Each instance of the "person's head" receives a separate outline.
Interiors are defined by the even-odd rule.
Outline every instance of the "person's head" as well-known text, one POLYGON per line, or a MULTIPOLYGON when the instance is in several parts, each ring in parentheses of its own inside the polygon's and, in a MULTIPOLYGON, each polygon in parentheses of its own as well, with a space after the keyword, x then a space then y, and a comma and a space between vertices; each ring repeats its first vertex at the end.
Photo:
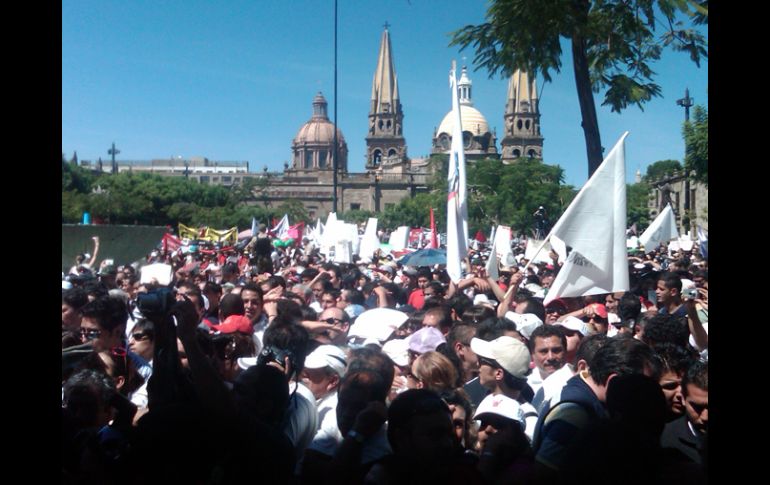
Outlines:
POLYGON ((321 306, 324 310, 329 308, 336 307, 340 297, 340 290, 332 289, 327 291, 323 292, 320 302, 321 306))
POLYGON ((289 381, 303 370, 309 342, 308 331, 300 325, 283 321, 279 315, 266 330, 263 337, 263 348, 260 354, 258 362, 273 366, 283 371, 289 381))
POLYGON ((212 340, 217 362, 221 378, 228 382, 233 382, 242 369, 238 364, 238 359, 243 358, 251 358, 255 356, 256 352, 256 346, 251 334, 245 334, 234 330, 233 332, 217 334, 212 336, 212 340))
POLYGON ((620 301, 625 293, 626 292, 617 292, 613 293, 606 294, 605 303, 606 311, 619 315, 618 307, 620 301))
POLYGON ((447 334, 452 326, 453 321, 451 317, 451 311, 449 307, 445 305, 441 305, 427 310, 424 315, 422 325, 424 327, 428 326, 436 328, 445 335, 447 334))
POLYGON ((433 281, 433 277, 432 273, 430 269, 426 267, 420 267, 417 272, 417 280, 416 278, 418 288, 423 289, 432 281, 433 281))
POLYGON ((474 419, 480 422, 478 433, 478 448, 482 453, 490 437, 495 434, 505 432, 509 437, 511 441, 507 443, 518 456, 528 448, 528 442, 522 426, 523 413, 519 404, 516 400, 501 394, 486 396, 479 405, 475 415, 474 419))
POLYGON ((384 403, 392 382, 393 370, 391 360, 390 379, 378 372, 369 368, 351 368, 355 360, 351 360, 351 367, 340 382, 338 394, 338 404, 336 410, 338 427, 342 435, 347 435, 354 425, 357 416, 370 402, 375 401, 384 403))
POLYGON ((507 389, 514 391, 521 389, 526 381, 526 377, 529 372, 529 364, 531 360, 530 353, 525 344, 514 337, 503 335, 491 341, 487 341, 477 338, 471 338, 471 348, 478 355, 479 371, 479 383, 486 388, 493 391, 507 389))
POLYGON ((528 296, 516 303, 515 312, 521 314, 525 314, 529 313, 537 316, 541 322, 545 321, 545 308, 541 299, 532 296, 528 296))
POLYGON ((655 345, 666 342, 669 342, 682 347, 687 347, 689 340, 690 333, 688 324, 686 319, 670 315, 657 314, 649 320, 644 329, 642 340, 649 345, 655 345))
POLYGON ((430 281, 423 289, 424 297, 426 302, 429 300, 443 301, 442 300, 445 294, 445 290, 443 286, 440 282, 436 281, 430 281))
POLYGON ((473 409, 469 397, 463 389, 454 389, 440 393, 441 398, 447 403, 452 413, 452 423, 454 431, 458 444, 464 448, 468 449, 472 449, 474 439, 471 433, 471 426, 473 413, 473 409))
POLYGON ((589 363, 593 358, 599 348, 603 346, 610 338, 603 334, 593 334, 582 339, 577 348, 575 360, 576 362, 575 369, 578 373, 589 369, 589 363))
POLYGON ((682 381, 682 389, 684 400, 686 413, 689 421, 697 431, 703 434, 708 434, 708 362, 699 360, 689 368, 682 381))
POLYGON ((300 276, 300 279, 303 284, 308 285, 312 282, 319 273, 319 271, 315 268, 307 268, 303 270, 300 276))
POLYGON ((350 317, 345 311, 335 306, 330 306, 323 310, 318 319, 319 321, 333 325, 330 329, 324 330, 316 334, 314 338, 318 341, 325 344, 342 345, 346 343, 350 326, 350 317))
POLYGON ((240 295, 236 295, 231 293, 228 293, 221 298, 219 305, 219 317, 220 321, 223 321, 232 315, 245 315, 245 309, 244 302, 240 295))
POLYGON ((545 306, 545 324, 554 324, 558 318, 566 314, 568 311, 567 307, 563 300, 559 299, 555 299, 545 306))
POLYGON ((108 424, 112 418, 111 401, 116 393, 114 381, 106 373, 91 369, 84 369, 74 374, 65 382, 63 391, 64 395, 63 405, 68 413, 74 420, 78 428, 89 428, 98 429, 108 424))
POLYGON ((490 318, 494 318, 496 315, 494 310, 485 305, 473 305, 466 309, 462 316, 462 323, 470 325, 477 325, 490 318))
POLYGON ((539 371, 542 379, 546 378, 559 369, 566 363, 565 358, 565 353, 567 349, 567 339, 561 326, 549 325, 543 325, 536 328, 532 333, 529 340, 530 349, 535 365, 539 371))
POLYGON ((590 331, 586 323, 575 317, 570 316, 561 321, 554 324, 561 327, 566 340, 565 357, 565 362, 575 365, 577 363, 576 356, 578 347, 580 343, 586 336, 590 335, 590 331))
POLYGON ((138 355, 148 362, 153 359, 154 349, 154 323, 146 319, 140 319, 133 327, 129 336, 128 345, 130 351, 138 355))
POLYGON ((254 415, 265 422, 276 427, 281 425, 289 403, 289 391, 284 374, 278 369, 272 366, 251 366, 237 376, 233 385, 233 397, 240 410, 254 415))
POLYGON ((659 307, 666 307, 670 305, 678 305, 681 301, 681 295, 682 283, 680 277, 673 273, 664 273, 657 282, 656 290, 655 290, 657 302, 659 307))
POLYGON ((439 352, 433 351, 429 351, 419 356, 412 364, 411 371, 407 376, 407 386, 411 389, 427 389, 438 392, 454 389, 457 381, 457 372, 454 366, 450 360, 439 352))
POLYGON ((684 412, 684 399, 682 391, 682 381, 689 367, 693 365, 696 359, 692 353, 683 347, 675 345, 669 342, 665 342, 652 347, 661 359, 662 369, 659 383, 665 396, 670 416, 681 416, 684 412))
POLYGON ((325 263, 323 267, 324 272, 329 275, 329 281, 333 287, 338 288, 340 287, 342 272, 341 268, 337 264, 331 263, 325 263))
POLYGON ((606 398, 606 388, 608 380, 615 376, 638 374, 643 374, 657 380, 660 376, 661 369, 659 357, 655 354, 651 347, 641 341, 628 337, 616 337, 610 339, 602 346, 598 350, 589 362, 589 369, 590 379, 598 386, 595 390, 600 401, 604 402, 606 398))
POLYGON ((347 367, 347 358, 344 352, 337 347, 332 345, 321 345, 307 356, 302 374, 302 381, 310 390, 316 399, 320 399, 336 391, 347 367))
POLYGON ((609 320, 607 310, 605 305, 600 303, 591 303, 590 305, 592 309, 592 314, 583 317, 583 321, 587 323, 592 333, 606 334, 608 332, 609 324, 609 320))
POLYGON ((708 269, 704 269, 700 270, 694 272, 692 280, 697 288, 701 288, 708 289, 708 269))
POLYGON ((222 299, 223 291, 221 285, 211 281, 207 281, 204 285, 202 289, 202 294, 208 299, 209 303, 209 313, 217 314, 218 308, 221 297, 222 299))
POLYGON ((263 294, 261 288, 257 285, 253 283, 246 283, 243 287, 240 293, 244 305, 245 315, 253 322, 258 321, 262 314, 263 294))
POLYGON ((462 366, 463 376, 464 382, 472 379, 478 372, 478 357, 473 351, 470 346, 470 341, 476 334, 476 327, 460 323, 456 323, 447 335, 447 344, 451 351, 453 351, 460 361, 462 366))
POLYGON ((411 389, 402 393, 392 402, 388 411, 388 440, 395 455, 426 469, 447 466, 451 461, 456 444, 452 423, 452 414, 447 404, 434 392, 424 389, 411 389))
POLYGON ((88 302, 88 297, 85 291, 76 287, 62 291, 62 330, 79 331, 82 317, 81 310, 88 302))
POLYGON ((332 285, 328 279, 320 279, 312 284, 311 289, 313 296, 316 301, 320 303, 322 299, 322 295, 327 292, 333 289, 332 285))
POLYGON ((91 342, 96 352, 122 346, 123 335, 128 317, 126 305, 120 299, 108 297, 101 297, 83 306, 81 310, 82 318, 80 329, 82 343, 91 342))

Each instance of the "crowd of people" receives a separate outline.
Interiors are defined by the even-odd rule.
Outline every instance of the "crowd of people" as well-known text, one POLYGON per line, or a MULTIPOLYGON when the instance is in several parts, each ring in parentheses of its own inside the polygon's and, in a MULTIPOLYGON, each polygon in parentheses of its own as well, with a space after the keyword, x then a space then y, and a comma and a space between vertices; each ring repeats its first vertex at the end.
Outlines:
POLYGON ((652 253, 629 251, 630 291, 543 301, 561 265, 555 253, 550 262, 527 262, 523 244, 513 244, 514 264, 499 268, 499 278, 490 278, 484 269, 490 248, 478 243, 463 263, 464 279, 452 283, 443 266, 404 267, 396 256, 379 251, 345 264, 328 261, 310 239, 289 247, 274 244, 264 231, 237 246, 204 251, 153 251, 146 262, 169 264, 173 277, 168 284, 142 278, 139 265, 116 266, 109 258, 97 267, 98 237, 93 255, 81 255, 62 282, 62 477, 64 483, 233 483, 244 480, 302 484, 491 483, 704 483, 708 476, 708 264, 698 251, 669 251, 664 244, 652 253))

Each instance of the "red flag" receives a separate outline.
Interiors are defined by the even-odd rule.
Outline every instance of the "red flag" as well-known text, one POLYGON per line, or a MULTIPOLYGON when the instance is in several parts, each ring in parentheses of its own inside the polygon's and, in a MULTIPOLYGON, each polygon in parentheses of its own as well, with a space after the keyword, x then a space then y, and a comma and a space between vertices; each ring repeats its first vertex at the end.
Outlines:
POLYGON ((487 241, 487 239, 484 234, 480 229, 476 234, 474 238, 477 241, 482 243, 487 241))
POLYGON ((438 238, 436 227, 433 208, 430 208, 430 223, 431 235, 429 248, 439 249, 438 238))

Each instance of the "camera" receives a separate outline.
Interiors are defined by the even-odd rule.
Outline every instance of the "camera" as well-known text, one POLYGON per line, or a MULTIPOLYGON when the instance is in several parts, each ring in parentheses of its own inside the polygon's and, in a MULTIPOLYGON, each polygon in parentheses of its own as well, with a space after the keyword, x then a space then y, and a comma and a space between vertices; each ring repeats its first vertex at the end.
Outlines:
POLYGON ((167 288, 159 288, 146 293, 139 293, 137 296, 137 304, 139 309, 144 316, 150 319, 154 317, 165 317, 170 311, 176 300, 174 290, 167 288))
POLYGON ((293 367, 294 365, 294 356, 292 352, 284 350, 271 346, 266 346, 261 351, 257 359, 257 365, 265 365, 271 362, 275 362, 282 366, 285 366, 285 358, 288 357, 293 367))
POLYGON ((697 288, 690 288, 682 290, 682 295, 685 299, 690 300, 698 298, 699 294, 697 288))

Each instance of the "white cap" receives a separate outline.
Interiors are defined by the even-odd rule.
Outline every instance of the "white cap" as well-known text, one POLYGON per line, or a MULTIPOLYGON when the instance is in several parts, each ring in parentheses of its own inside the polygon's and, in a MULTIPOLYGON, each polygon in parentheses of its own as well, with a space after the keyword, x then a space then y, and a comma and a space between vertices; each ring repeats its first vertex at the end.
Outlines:
POLYGON ((586 323, 579 319, 573 316, 568 316, 562 321, 558 321, 553 323, 553 325, 558 325, 570 330, 580 332, 583 336, 587 336, 590 332, 588 327, 586 323))
POLYGON ((397 365, 402 367, 409 365, 409 358, 408 351, 409 345, 407 339, 395 339, 387 341, 383 346, 382 351, 397 365))
POLYGON ((408 317, 404 312, 388 308, 376 308, 365 311, 357 318, 355 323, 349 328, 348 337, 360 337, 366 339, 374 339, 380 342, 384 342, 394 331, 407 321, 408 317))
POLYGON ((257 364, 257 357, 242 357, 237 359, 237 363, 239 367, 243 370, 245 370, 257 364))
POLYGON ((471 339, 470 345, 473 352, 482 357, 495 360, 509 373, 518 378, 525 378, 529 371, 529 366, 531 359, 530 353, 526 345, 516 338, 508 336, 502 336, 489 342, 475 337, 471 339))
POLYGON ((494 395, 490 394, 482 400, 478 407, 474 416, 474 420, 479 420, 482 415, 487 414, 493 414, 516 421, 523 422, 523 412, 520 405, 517 401, 502 394, 494 395))
POLYGON ((518 332, 522 334, 525 338, 529 339, 532 333, 535 329, 543 324, 542 320, 532 313, 520 314, 510 311, 505 313, 504 317, 512 321, 516 324, 518 332))
POLYGON ((68 281, 62 280, 61 283, 62 289, 67 290, 67 289, 71 289, 73 287, 72 283, 68 281))
POLYGON ((494 310, 495 305, 485 294, 481 293, 474 296, 473 304, 476 305, 484 305, 491 306, 494 310))
POLYGON ((329 367, 341 377, 344 376, 347 365, 347 359, 345 353, 340 349, 333 345, 320 345, 306 357, 304 367, 311 369, 320 369, 329 367))

